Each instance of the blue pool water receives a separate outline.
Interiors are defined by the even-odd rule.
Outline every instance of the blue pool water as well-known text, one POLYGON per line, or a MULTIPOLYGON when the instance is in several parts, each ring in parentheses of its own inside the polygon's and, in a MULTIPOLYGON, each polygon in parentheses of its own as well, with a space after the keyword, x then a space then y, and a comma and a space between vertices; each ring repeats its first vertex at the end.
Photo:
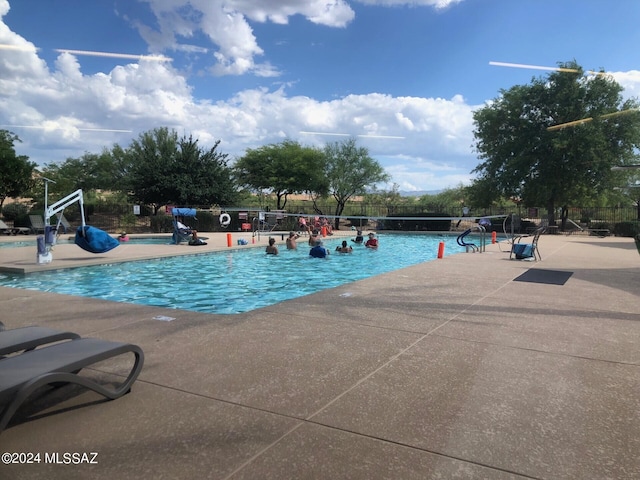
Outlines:
POLYGON ((325 240, 325 246, 332 251, 328 259, 309 258, 309 248, 303 237, 298 244, 298 250, 290 251, 278 240, 280 255, 266 255, 263 248, 254 248, 99 266, 83 267, 61 271, 42 272, 26 275, 0 274, 0 285, 4 286, 83 296, 123 302, 212 313, 232 314, 248 311, 383 273, 395 270, 437 258, 438 243, 444 241, 446 255, 464 251, 453 237, 438 237, 426 235, 406 235, 384 234, 379 236, 380 246, 376 251, 356 245, 352 254, 341 254, 334 251, 342 239, 325 240))

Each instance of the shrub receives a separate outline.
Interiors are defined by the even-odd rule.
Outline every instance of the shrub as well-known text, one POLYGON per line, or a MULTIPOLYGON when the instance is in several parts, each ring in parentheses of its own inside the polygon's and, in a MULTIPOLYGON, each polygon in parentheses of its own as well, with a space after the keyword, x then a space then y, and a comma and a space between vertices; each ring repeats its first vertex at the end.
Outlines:
POLYGON ((25 204, 17 203, 11 203, 4 206, 2 210, 2 214, 5 219, 9 221, 15 221, 19 217, 27 215, 28 208, 25 204))
POLYGON ((129 228, 133 228, 136 224, 137 218, 135 214, 131 213, 128 213, 121 216, 120 217, 120 227, 129 228))
POLYGON ((202 211, 198 211, 196 217, 198 223, 194 222, 190 225, 194 228, 199 231, 204 231, 211 232, 219 230, 219 223, 218 216, 210 212, 202 211))
POLYGON ((640 233, 640 221, 626 221, 624 222, 619 222, 614 225, 612 232, 614 235, 624 237, 634 237, 640 233))
POLYGON ((157 233, 171 233, 174 231, 173 224, 173 220, 172 216, 166 215, 156 215, 150 217, 150 225, 152 232, 157 233))

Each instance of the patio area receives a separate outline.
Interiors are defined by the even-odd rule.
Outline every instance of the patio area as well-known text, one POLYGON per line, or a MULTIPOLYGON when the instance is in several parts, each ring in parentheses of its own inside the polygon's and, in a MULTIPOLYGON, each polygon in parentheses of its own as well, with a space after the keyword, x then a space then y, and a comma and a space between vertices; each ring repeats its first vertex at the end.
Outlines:
MULTIPOLYGON (((145 366, 129 394, 112 402, 77 387, 63 387, 27 403, 0 437, 0 452, 40 453, 40 463, 0 465, 2 480, 138 478, 269 479, 559 479, 640 478, 640 256, 632 238, 546 235, 540 238, 541 262, 513 261, 499 244, 489 245, 484 253, 457 254, 243 314, 215 315, 0 287, 0 319, 8 328, 35 325, 71 330, 82 335, 138 344, 145 353, 145 366), (64 458, 86 458, 93 462, 64 462, 64 458)), ((119 359, 87 373, 109 381, 126 372, 129 366, 119 359)), ((18 263, 28 272, 36 259, 33 251, 20 258, 2 250, 0 266, 18 263)), ((78 261, 84 254, 56 246, 54 264, 78 261)), ((211 249, 227 248, 224 234, 206 235, 211 249)), ((121 262, 143 255, 121 247, 112 251, 121 262)))

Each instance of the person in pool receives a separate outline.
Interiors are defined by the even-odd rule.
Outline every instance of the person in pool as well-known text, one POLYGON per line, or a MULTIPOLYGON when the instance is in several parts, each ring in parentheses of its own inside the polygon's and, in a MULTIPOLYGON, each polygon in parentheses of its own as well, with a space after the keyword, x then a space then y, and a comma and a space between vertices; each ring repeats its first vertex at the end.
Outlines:
POLYGON ((266 247, 265 252, 268 254, 277 255, 279 252, 277 247, 275 244, 276 240, 272 237, 270 237, 268 242, 269 242, 268 246, 266 247))
POLYGON ((290 231, 289 236, 286 240, 286 248, 289 250, 293 250, 297 249, 297 245, 296 240, 301 236, 295 233, 296 232, 290 231))
POLYGON ((129 241, 129 237, 125 231, 123 231, 117 238, 119 242, 125 242, 129 241))
POLYGON ((354 243, 361 244, 365 241, 364 240, 361 230, 357 230, 356 235, 357 236, 353 239, 352 240, 354 243))
POLYGON ((336 247, 336 251, 342 253, 350 253, 354 250, 353 249, 352 247, 348 245, 346 240, 344 240, 343 242, 342 240, 342 245, 336 247))
POLYGON ((366 243, 365 242, 365 247, 375 249, 379 248, 378 247, 378 240, 376 237, 375 233, 371 232, 368 235, 368 239, 366 243))
POLYGON ((313 230, 311 234, 310 235, 309 240, 308 242, 311 247, 315 246, 318 239, 319 241, 320 237, 320 232, 317 230, 313 230))
POLYGON ((312 257, 317 258, 326 258, 329 254, 329 250, 324 247, 322 241, 319 239, 317 239, 314 246, 310 249, 310 253, 308 254, 312 257))

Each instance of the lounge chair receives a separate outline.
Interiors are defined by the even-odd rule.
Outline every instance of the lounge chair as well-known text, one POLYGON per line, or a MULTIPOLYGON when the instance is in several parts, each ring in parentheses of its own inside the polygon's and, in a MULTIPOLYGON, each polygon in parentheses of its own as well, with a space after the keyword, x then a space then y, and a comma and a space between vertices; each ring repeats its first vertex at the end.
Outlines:
POLYGON ((537 228, 532 235, 524 235, 516 237, 514 239, 510 253, 510 259, 514 258, 519 259, 525 259, 542 260, 538 247, 539 236, 546 231, 547 227, 543 226, 537 228), (523 243, 522 239, 531 239, 531 243, 523 243))
POLYGON ((44 327, 32 326, 27 327, 17 328, 8 330, 0 331, 0 357, 14 353, 32 350, 40 346, 65 340, 73 340, 81 337, 77 334, 65 331, 60 331, 44 327))
POLYGON ((4 221, 0 220, 0 232, 4 234, 11 235, 17 235, 18 233, 25 234, 29 234, 31 230, 30 228, 26 227, 9 227, 4 221))
POLYGON ((45 227, 44 220, 42 216, 38 215, 29 215, 29 218, 31 226, 31 231, 36 234, 39 233, 44 233, 45 227))
POLYGON ((65 234, 71 230, 71 226, 68 221, 65 217, 63 213, 58 213, 57 216, 58 220, 57 225, 57 229, 59 233, 60 230, 62 226, 63 233, 65 233, 65 234))
POLYGON ((4 430, 12 417, 18 409, 33 392, 44 386, 68 383, 80 385, 92 390, 109 399, 115 399, 129 392, 143 367, 144 357, 141 349, 134 345, 91 338, 81 338, 27 351, 23 353, 5 358, 0 360, 0 405, 6 405, 0 413, 0 433, 4 430), (87 377, 78 375, 80 370, 105 360, 132 352, 135 356, 134 364, 125 381, 118 387, 112 388, 99 384, 87 377))
POLYGON ((4 234, 9 235, 13 234, 13 232, 12 230, 4 221, 0 220, 0 232, 4 234))

